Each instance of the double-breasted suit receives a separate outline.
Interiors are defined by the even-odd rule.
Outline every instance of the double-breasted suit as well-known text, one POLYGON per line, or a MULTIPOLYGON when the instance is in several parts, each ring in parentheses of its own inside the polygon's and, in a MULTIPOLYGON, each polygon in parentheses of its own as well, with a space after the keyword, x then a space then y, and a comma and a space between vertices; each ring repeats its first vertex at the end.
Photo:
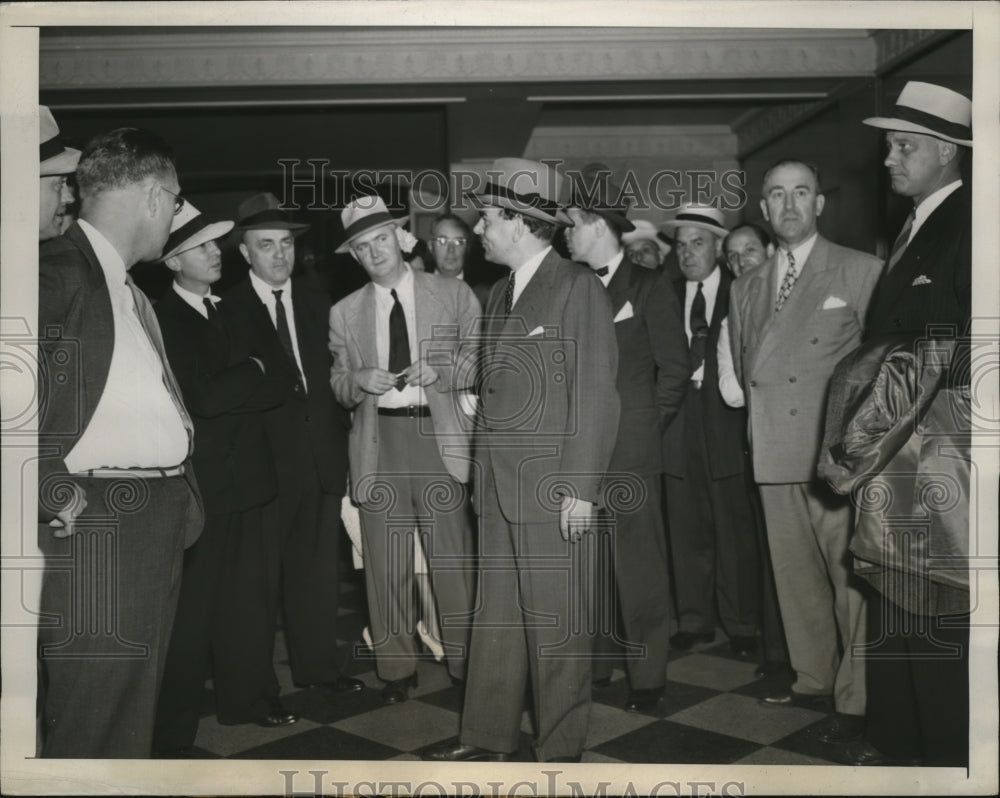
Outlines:
POLYGON ((850 655, 850 645, 863 637, 863 604, 846 560, 851 517, 850 505, 817 481, 816 467, 824 430, 827 391, 835 365, 860 342, 866 310, 881 267, 878 258, 831 243, 818 234, 783 309, 776 311, 778 253, 771 257, 763 266, 742 276, 733 284, 729 320, 735 368, 746 395, 754 474, 760 488, 778 596, 791 662, 797 676, 793 691, 808 694, 833 694, 838 712, 863 715, 865 700, 862 661, 850 655))
POLYGON ((470 287, 462 281, 412 271, 415 328, 407 331, 412 349, 437 372, 437 381, 423 389, 430 416, 390 417, 379 413, 379 396, 362 391, 353 377, 361 369, 378 368, 376 287, 372 282, 337 303, 329 313, 329 346, 333 356, 330 384, 340 404, 354 413, 349 442, 352 496, 360 508, 370 620, 379 676, 387 682, 405 678, 415 673, 416 655, 412 533, 416 527, 429 562, 435 597, 441 618, 440 629, 451 674, 458 679, 465 676, 474 585, 473 540, 469 521, 466 484, 470 477, 472 419, 460 409, 460 396, 473 388, 473 372, 460 366, 464 345, 471 341, 481 308, 470 287))
POLYGON ((524 689, 529 678, 535 707, 536 753, 540 761, 581 753, 589 721, 591 636, 579 624, 588 599, 583 576, 591 566, 584 561, 592 536, 574 544, 563 540, 559 528, 560 503, 564 494, 599 504, 618 429, 619 403, 615 382, 618 354, 608 293, 590 270, 564 260, 550 249, 517 300, 509 317, 504 314, 505 281, 495 284, 486 310, 480 379, 481 410, 476 445, 474 501, 481 523, 481 572, 461 735, 461 743, 500 752, 517 750, 524 689))
MULTIPOLYGON (((745 412, 727 405, 719 392, 717 347, 722 323, 728 314, 730 290, 733 278, 728 269, 719 266, 719 281, 707 336, 702 384, 686 381, 683 406, 662 437, 668 521, 676 589, 679 631, 702 635, 714 632, 714 609, 717 598, 720 621, 730 636, 753 637, 758 623, 759 593, 760 582, 756 524, 744 475, 747 464, 744 448, 745 412)), ((682 309, 685 304, 687 280, 673 282, 682 309)), ((687 346, 683 325, 680 342, 687 346)))
POLYGON ((282 402, 264 413, 265 430, 277 473, 278 489, 276 500, 266 508, 264 524, 271 534, 268 581, 272 617, 276 617, 280 587, 293 682, 301 686, 337 680, 339 671, 336 637, 336 622, 339 593, 339 512, 347 477, 347 415, 335 400, 329 386, 330 354, 326 345, 329 301, 305 280, 293 279, 284 288, 290 291, 295 320, 289 322, 301 359, 305 384, 300 380, 297 365, 285 352, 268 309, 247 278, 225 293, 219 309, 228 328, 237 339, 247 342, 249 353, 263 361, 267 374, 282 384, 282 402))

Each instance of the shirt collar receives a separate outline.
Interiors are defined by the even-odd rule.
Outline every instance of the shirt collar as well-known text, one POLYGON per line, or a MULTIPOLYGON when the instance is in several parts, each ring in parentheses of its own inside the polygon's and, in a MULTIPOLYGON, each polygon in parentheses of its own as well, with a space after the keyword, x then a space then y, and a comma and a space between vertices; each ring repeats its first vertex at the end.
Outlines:
POLYGON ((197 294, 183 287, 175 281, 172 284, 172 288, 177 295, 194 309, 207 318, 207 312, 204 306, 204 299, 209 298, 215 306, 221 299, 214 295, 210 291, 202 295, 197 294))
POLYGON ((98 259, 109 285, 122 286, 126 284, 127 270, 123 259, 114 247, 98 229, 83 219, 78 219, 79 225, 92 247, 98 259))
POLYGON ((919 227, 929 216, 945 199, 962 186, 962 180, 958 179, 937 190, 927 197, 918 205, 914 208, 914 228, 919 227))
POLYGON ((412 293, 412 286, 414 281, 413 274, 411 267, 404 262, 404 274, 395 286, 385 287, 373 282, 376 293, 384 299, 391 301, 391 291, 396 290, 397 296, 401 296, 405 293, 412 293))
POLYGON ((268 303, 275 300, 273 292, 279 290, 284 290, 283 299, 291 296, 291 281, 290 279, 280 286, 272 286, 261 279, 251 270, 248 272, 251 284, 258 295, 263 302, 268 303))
POLYGON ((810 237, 800 243, 790 250, 795 260, 796 268, 800 270, 808 258, 813 248, 818 237, 818 231, 813 233, 810 237))
POLYGON ((602 282, 607 286, 620 266, 624 256, 624 250, 619 249, 618 251, 606 265, 608 269, 608 273, 602 278, 602 282))
POLYGON ((537 270, 541 263, 551 250, 553 246, 549 245, 544 249, 527 260, 514 272, 515 276, 515 282, 521 285, 526 285, 537 270))
MULTIPOLYGON (((701 283, 704 291, 708 291, 716 289, 720 282, 721 278, 721 270, 717 265, 713 270, 701 283)), ((698 281, 687 280, 687 284, 690 289, 696 290, 696 286, 698 285, 698 281)))

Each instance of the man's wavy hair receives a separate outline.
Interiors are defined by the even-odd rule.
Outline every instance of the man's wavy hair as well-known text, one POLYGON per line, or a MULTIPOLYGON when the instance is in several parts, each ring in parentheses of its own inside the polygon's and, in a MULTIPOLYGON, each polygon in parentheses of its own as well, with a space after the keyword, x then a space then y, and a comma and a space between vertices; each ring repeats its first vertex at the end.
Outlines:
POLYGON ((86 146, 81 156, 76 174, 81 198, 86 198, 109 190, 120 189, 141 182, 149 176, 165 176, 175 174, 175 165, 173 151, 159 136, 149 131, 137 128, 119 128, 94 137, 86 146))

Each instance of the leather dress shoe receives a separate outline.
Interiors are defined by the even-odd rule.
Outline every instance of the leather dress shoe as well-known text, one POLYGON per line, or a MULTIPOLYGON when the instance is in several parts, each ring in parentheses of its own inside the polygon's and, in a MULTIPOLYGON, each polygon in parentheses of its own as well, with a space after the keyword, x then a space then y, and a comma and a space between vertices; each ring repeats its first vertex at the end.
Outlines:
POLYGON ((391 681, 386 684, 382 691, 383 701, 388 704, 395 704, 405 702, 408 698, 408 688, 417 686, 417 674, 414 673, 409 676, 404 678, 391 681))
POLYGON ((759 701, 763 706, 778 707, 790 707, 805 708, 823 711, 828 711, 832 702, 832 694, 804 694, 788 689, 764 697, 759 701))
POLYGON ((254 721, 257 725, 268 728, 277 727, 281 727, 293 724, 297 722, 299 718, 297 714, 286 709, 277 697, 272 697, 267 699, 268 709, 267 715, 261 719, 254 721))
POLYGON ((447 761, 451 762, 466 761, 480 761, 505 762, 510 760, 510 754, 498 752, 461 743, 457 737, 429 747, 422 752, 422 759, 430 761, 447 761))
POLYGON ((755 637, 751 636, 731 636, 730 643, 731 650, 734 656, 749 656, 756 653, 758 645, 755 637))
POLYGON ((862 737, 865 727, 865 719, 863 715, 856 715, 837 712, 831 725, 819 737, 821 742, 829 744, 843 743, 856 740, 862 737))
POLYGON ((921 764, 920 760, 904 761, 899 761, 882 753, 867 741, 862 739, 848 744, 837 754, 836 759, 844 764, 856 766, 912 766, 921 764))
POLYGON ((647 712, 655 708, 663 694, 665 688, 661 686, 657 688, 633 689, 629 694, 624 706, 625 711, 630 712, 647 712))
POLYGON ((612 680, 610 676, 607 676, 592 680, 592 687, 596 689, 605 689, 611 686, 612 680))
POLYGON ((755 669, 755 677, 758 679, 777 677, 794 677, 794 672, 789 663, 785 662, 770 660, 766 660, 755 669))
POLYGON ((682 631, 675 634, 670 638, 669 642, 672 649, 679 651, 684 651, 688 650, 698 643, 712 643, 716 637, 714 632, 695 633, 682 631))
POLYGON ((307 689, 321 687, 336 693, 354 693, 361 692, 365 686, 362 681, 351 677, 340 675, 335 679, 327 681, 303 684, 296 683, 296 687, 307 689))

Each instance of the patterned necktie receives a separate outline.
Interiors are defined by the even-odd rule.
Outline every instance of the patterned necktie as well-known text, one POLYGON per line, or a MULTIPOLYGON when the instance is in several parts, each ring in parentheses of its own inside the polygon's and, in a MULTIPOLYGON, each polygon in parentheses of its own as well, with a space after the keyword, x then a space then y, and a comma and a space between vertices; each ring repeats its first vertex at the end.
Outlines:
POLYGON ((275 324, 277 333, 282 347, 296 371, 299 384, 304 387, 304 382, 295 357, 286 310, 282 302, 283 289, 272 291, 275 301, 275 324))
POLYGON ((786 255, 788 264, 787 269, 780 287, 775 307, 775 312, 780 311, 791 293, 797 279, 797 274, 795 261, 794 257, 790 251, 786 251, 786 255))
POLYGON ((513 308, 514 298, 515 274, 513 271, 509 277, 505 288, 504 299, 505 317, 509 317, 513 308))
POLYGON ((691 331, 691 339, 689 347, 692 371, 695 371, 703 365, 705 359, 708 330, 708 325, 706 317, 706 301, 703 292, 703 283, 699 282, 690 310, 689 324, 691 331))
MULTIPOLYGON (((389 315, 389 353, 388 370, 394 374, 398 374, 406 369, 410 364, 410 348, 404 311, 394 288, 390 292, 393 299, 393 305, 389 315)), ((395 385, 396 390, 401 391, 406 387, 406 378, 401 376, 397 378, 395 385)))
POLYGON ((900 260, 906 249, 915 218, 914 211, 911 210, 906 219, 904 226, 897 237, 893 245, 886 267, 885 272, 888 273, 896 264, 900 260))

